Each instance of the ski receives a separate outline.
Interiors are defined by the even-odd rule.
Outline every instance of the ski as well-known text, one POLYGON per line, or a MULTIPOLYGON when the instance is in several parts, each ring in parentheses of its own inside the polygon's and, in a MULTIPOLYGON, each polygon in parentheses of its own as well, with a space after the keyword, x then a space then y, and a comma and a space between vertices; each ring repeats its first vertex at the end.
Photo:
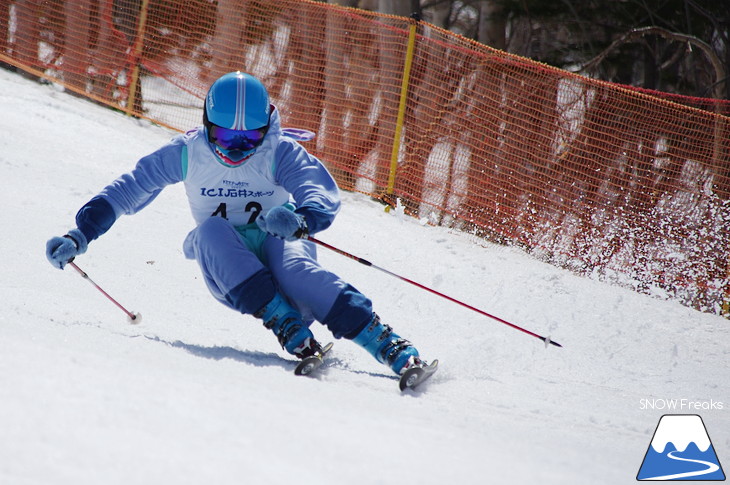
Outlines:
POLYGON ((429 378, 436 372, 438 365, 438 360, 434 360, 429 364, 424 363, 414 366, 406 371, 400 378, 399 386, 401 391, 404 391, 408 389, 414 389, 417 387, 429 378))
POLYGON ((295 369, 294 373, 298 376, 312 376, 315 371, 321 367, 324 362, 324 358, 333 347, 333 343, 331 342, 323 347, 321 351, 311 356, 305 358, 300 361, 295 369))

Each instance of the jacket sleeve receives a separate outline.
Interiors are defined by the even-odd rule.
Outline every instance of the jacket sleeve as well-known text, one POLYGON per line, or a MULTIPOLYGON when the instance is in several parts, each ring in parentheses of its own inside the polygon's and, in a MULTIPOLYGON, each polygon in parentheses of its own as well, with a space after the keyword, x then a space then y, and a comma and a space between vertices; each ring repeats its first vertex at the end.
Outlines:
POLYGON ((274 176, 276 181, 291 193, 297 206, 295 212, 304 216, 311 234, 327 229, 332 223, 340 208, 340 199, 339 190, 333 178, 321 161, 309 153, 295 141, 284 139, 278 146, 276 152, 276 164, 274 168, 274 176))
POLYGON ((92 241, 106 232, 122 214, 132 215, 142 209, 152 202, 167 185, 183 181, 183 154, 186 140, 180 135, 166 145, 154 152, 140 159, 132 171, 119 177, 83 206, 76 215, 76 224, 88 241, 92 241))

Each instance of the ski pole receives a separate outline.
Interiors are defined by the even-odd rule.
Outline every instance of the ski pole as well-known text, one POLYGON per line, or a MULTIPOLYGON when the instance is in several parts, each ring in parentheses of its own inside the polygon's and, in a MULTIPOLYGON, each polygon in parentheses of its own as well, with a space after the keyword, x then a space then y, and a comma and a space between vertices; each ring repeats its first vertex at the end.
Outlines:
POLYGON ((82 270, 71 260, 67 263, 76 270, 82 277, 88 281, 97 289, 108 299, 124 312, 127 315, 129 323, 138 324, 141 320, 141 313, 136 313, 130 312, 113 298, 104 290, 89 277, 87 273, 82 270))
POLYGON ((562 347, 562 345, 552 340, 548 337, 541 336, 526 329, 463 302, 407 278, 399 275, 376 265, 366 260, 323 242, 311 236, 307 236, 308 240, 365 265, 373 268, 432 293, 499 322, 529 335, 541 339, 546 345, 551 344, 558 347, 562 347))

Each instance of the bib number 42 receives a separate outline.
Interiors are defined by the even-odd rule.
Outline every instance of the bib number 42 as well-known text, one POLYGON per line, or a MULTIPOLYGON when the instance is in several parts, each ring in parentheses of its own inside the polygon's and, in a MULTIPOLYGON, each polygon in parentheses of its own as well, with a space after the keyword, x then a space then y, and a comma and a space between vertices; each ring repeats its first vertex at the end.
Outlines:
MULTIPOLYGON (((254 222, 262 210, 263 208, 261 204, 253 201, 248 203, 245 207, 245 212, 250 214, 249 218, 247 223, 250 224, 254 222)), ((211 215, 214 216, 219 216, 223 218, 228 219, 228 212, 227 203, 221 203, 211 215)))

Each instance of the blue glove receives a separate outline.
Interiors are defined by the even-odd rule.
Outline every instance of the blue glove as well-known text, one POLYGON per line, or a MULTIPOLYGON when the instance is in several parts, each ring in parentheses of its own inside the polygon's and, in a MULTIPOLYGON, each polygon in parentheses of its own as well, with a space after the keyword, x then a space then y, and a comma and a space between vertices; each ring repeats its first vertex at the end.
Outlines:
POLYGON ((64 269, 65 265, 76 256, 85 253, 88 247, 87 239, 81 231, 77 229, 72 229, 64 237, 54 237, 49 240, 46 245, 46 257, 52 265, 60 269, 64 269))
POLYGON ((258 216, 256 222, 261 230, 281 239, 289 241, 293 241, 297 239, 304 238, 308 235, 308 230, 305 217, 291 210, 284 206, 279 206, 273 208, 266 213, 258 216))

